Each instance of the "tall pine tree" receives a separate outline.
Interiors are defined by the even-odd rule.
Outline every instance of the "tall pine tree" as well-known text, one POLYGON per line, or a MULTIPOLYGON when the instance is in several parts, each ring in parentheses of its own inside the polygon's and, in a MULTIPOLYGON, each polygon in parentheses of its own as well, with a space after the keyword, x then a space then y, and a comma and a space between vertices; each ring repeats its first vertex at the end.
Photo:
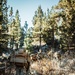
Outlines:
POLYGON ((8 44, 8 36, 7 32, 8 32, 7 24, 8 20, 7 15, 7 0, 1 0, 0 3, 0 45, 4 46, 2 47, 6 49, 8 44))
POLYGON ((75 39, 74 41, 75 35, 75 24, 74 26, 75 22, 75 17, 74 19, 75 15, 75 1, 73 0, 60 0, 58 4, 55 8, 57 10, 58 10, 56 17, 61 18, 62 18, 61 25, 59 28, 59 29, 61 32, 61 40, 62 46, 67 46, 68 50, 69 48, 69 46, 74 45, 75 47, 75 39))
POLYGON ((41 35, 42 30, 42 26, 43 14, 44 16, 42 9, 40 5, 37 10, 36 12, 35 10, 35 14, 33 18, 33 22, 34 28, 33 27, 34 31, 33 33, 35 40, 33 41, 39 41, 41 47, 41 41, 42 41, 41 37, 42 33, 41 35))

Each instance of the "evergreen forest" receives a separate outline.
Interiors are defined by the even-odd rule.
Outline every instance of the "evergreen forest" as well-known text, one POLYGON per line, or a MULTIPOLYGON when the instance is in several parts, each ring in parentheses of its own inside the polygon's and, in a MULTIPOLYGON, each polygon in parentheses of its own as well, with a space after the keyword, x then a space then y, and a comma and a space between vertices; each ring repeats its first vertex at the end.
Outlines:
MULTIPOLYGON (((54 6, 52 6, 50 10, 48 7, 47 11, 44 12, 41 5, 40 4, 36 10, 35 9, 34 15, 32 19, 32 21, 33 27, 29 27, 28 23, 26 20, 23 27, 21 24, 21 20, 19 12, 21 12, 17 9, 15 13, 16 14, 13 14, 14 12, 12 5, 11 7, 7 6, 8 0, 0 0, 0 62, 4 62, 6 59, 7 61, 6 63, 10 62, 11 54, 13 57, 15 53, 19 51, 25 53, 29 55, 29 61, 30 63, 32 60, 32 65, 29 67, 32 68, 37 71, 36 74, 28 74, 30 73, 25 74, 21 74, 20 71, 23 71, 19 69, 19 74, 15 74, 18 75, 75 75, 75 4, 75 0, 59 0, 58 4, 54 6), (39 63, 39 61, 42 62, 40 66, 47 65, 42 68, 44 69, 38 69, 37 63, 39 63), (8 56, 4 57, 2 56, 4 52, 5 55, 6 53, 10 54, 9 59, 5 58, 8 56), (59 69, 59 64, 60 66, 60 68, 66 67, 63 71, 63 69, 59 72, 56 71, 56 67, 57 68, 59 69), (57 64, 51 67, 48 67, 48 65, 53 64, 53 63, 57 64), (36 68, 32 66, 34 63, 36 66, 36 68), (68 71, 67 65, 68 63, 68 67, 70 67, 68 71), (31 60, 30 58, 31 56, 32 58, 31 60), (74 73, 74 74, 70 74, 70 73, 74 73), (57 55, 54 54, 57 53, 57 55), (43 70, 43 72, 40 71, 43 70), (67 72, 66 70, 67 67, 67 72), (55 68, 53 68, 54 66, 55 68), (36 64, 35 62, 36 61, 36 64), (52 63, 49 63, 50 62, 52 63)), ((12 75, 11 72, 10 74, 6 74, 8 75, 12 75)), ((2 70, 1 72, 6 72, 3 70, 2 70)), ((7 75, 4 73, 3 73, 3 75, 7 75)), ((1 67, 1 63, 0 65, 1 67)))

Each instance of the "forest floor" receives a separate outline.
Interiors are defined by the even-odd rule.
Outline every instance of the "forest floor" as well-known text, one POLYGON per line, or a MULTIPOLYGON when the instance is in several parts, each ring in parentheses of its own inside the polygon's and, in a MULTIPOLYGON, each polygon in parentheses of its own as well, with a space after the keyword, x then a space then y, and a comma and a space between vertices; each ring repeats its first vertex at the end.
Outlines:
POLYGON ((37 60, 33 61, 35 60, 31 60, 30 63, 30 67, 27 73, 25 69, 26 68, 21 68, 14 66, 16 65, 11 65, 1 72, 0 71, 0 75, 75 75, 75 51, 65 52, 65 53, 60 55, 59 53, 58 55, 58 51, 56 52, 52 52, 54 51, 50 50, 47 52, 36 53, 38 54, 37 60))
POLYGON ((33 75, 75 75, 75 52, 71 52, 69 53, 67 52, 63 54, 59 57, 55 54, 58 52, 54 52, 50 51, 49 52, 42 54, 44 53, 40 54, 45 56, 41 59, 33 62, 30 67, 30 71, 32 74, 33 75))

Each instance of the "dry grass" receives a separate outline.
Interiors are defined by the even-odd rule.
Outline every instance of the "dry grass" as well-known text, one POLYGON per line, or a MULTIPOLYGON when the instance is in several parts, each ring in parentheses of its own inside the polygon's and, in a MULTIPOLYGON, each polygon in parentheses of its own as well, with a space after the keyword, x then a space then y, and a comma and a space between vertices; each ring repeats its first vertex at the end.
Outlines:
POLYGON ((30 69, 33 70, 34 70, 41 74, 46 74, 47 75, 49 72, 54 70, 54 68, 52 68, 52 64, 50 60, 48 59, 43 58, 42 60, 39 60, 31 64, 31 65, 30 69))
POLYGON ((30 72, 35 71, 35 73, 33 75, 75 75, 75 58, 68 59, 70 58, 68 58, 69 54, 67 57, 63 57, 63 59, 61 55, 61 60, 53 58, 53 56, 50 52, 48 56, 50 58, 43 58, 40 60, 35 61, 31 64, 30 68, 30 72), (52 59, 50 59, 51 57, 49 56, 52 56, 52 59), (36 72, 37 74, 35 74, 36 72), (73 69, 73 67, 74 67, 74 68, 73 69), (38 74, 38 73, 39 73, 40 74, 38 74))

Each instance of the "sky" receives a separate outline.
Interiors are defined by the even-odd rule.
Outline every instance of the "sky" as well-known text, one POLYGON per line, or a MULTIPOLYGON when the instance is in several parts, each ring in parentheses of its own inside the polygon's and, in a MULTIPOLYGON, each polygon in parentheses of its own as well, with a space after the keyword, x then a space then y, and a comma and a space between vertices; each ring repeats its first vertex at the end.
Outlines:
POLYGON ((7 0, 7 5, 9 8, 8 10, 10 10, 10 7, 13 7, 13 12, 15 14, 16 11, 18 9, 19 10, 20 19, 21 19, 21 26, 24 26, 26 20, 27 21, 29 27, 32 27, 34 25, 32 24, 32 20, 36 10, 37 10, 38 6, 40 6, 41 5, 42 10, 45 12, 47 11, 47 8, 51 9, 51 7, 58 4, 59 0, 7 0), (9 7, 9 6, 11 6, 9 7))

